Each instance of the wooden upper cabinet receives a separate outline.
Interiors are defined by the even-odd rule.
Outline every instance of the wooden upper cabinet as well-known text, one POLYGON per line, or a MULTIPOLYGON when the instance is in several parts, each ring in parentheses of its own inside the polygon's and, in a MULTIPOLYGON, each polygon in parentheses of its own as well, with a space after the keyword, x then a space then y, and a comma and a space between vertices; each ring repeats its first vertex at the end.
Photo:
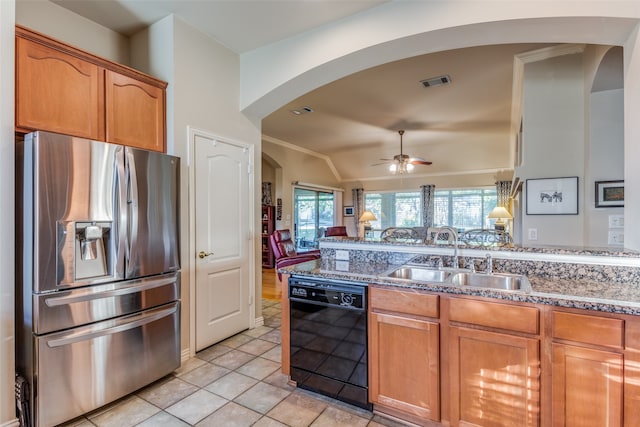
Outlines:
POLYGON ((102 69, 96 65, 67 54, 19 37, 16 41, 16 125, 17 131, 28 132, 35 130, 43 130, 100 140, 104 138, 104 125, 102 103, 102 91, 103 77, 102 69))
POLYGON ((43 130, 163 152, 166 148, 166 119, 165 112, 166 98, 165 91, 167 83, 125 66, 114 63, 25 28, 16 25, 16 131, 25 133, 37 130, 43 130))
POLYGON ((108 142, 163 152, 165 148, 165 91, 161 88, 151 85, 106 69, 105 80, 106 131, 106 141, 108 142))

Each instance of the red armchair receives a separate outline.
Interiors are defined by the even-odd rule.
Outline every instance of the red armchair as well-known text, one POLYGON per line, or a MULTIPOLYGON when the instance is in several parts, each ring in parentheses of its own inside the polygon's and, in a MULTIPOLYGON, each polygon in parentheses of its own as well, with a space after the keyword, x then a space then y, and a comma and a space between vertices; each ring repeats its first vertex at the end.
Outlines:
MULTIPOLYGON (((276 270, 283 267, 300 263, 321 258, 320 257, 320 251, 318 250, 297 253, 295 249, 295 245, 291 237, 290 229, 283 229, 281 230, 275 230, 269 239, 274 255, 276 267, 276 270)), ((278 280, 281 280, 281 274, 278 272, 278 280)))
POLYGON ((334 226, 326 228, 325 237, 333 237, 344 236, 348 236, 346 229, 346 226, 334 226))

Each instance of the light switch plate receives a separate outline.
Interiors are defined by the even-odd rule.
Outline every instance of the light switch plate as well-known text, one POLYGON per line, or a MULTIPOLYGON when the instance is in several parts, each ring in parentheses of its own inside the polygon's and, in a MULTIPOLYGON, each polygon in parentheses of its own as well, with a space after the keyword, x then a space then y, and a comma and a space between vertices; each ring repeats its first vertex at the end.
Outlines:
POLYGON ((620 228, 624 227, 624 215, 620 214, 613 214, 615 215, 610 215, 608 216, 609 224, 609 228, 620 228))
POLYGON ((348 261, 349 259, 349 251, 345 250, 336 250, 335 252, 335 256, 336 260, 343 260, 348 261))

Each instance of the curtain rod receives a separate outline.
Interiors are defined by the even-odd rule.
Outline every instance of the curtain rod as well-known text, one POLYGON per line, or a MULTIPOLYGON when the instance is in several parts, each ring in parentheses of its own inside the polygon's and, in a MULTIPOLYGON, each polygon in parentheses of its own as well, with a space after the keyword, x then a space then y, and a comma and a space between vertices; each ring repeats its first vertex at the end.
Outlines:
POLYGON ((317 189, 326 190, 339 191, 344 192, 344 189, 314 184, 297 181, 292 181, 292 185, 296 186, 309 188, 312 189, 317 189))

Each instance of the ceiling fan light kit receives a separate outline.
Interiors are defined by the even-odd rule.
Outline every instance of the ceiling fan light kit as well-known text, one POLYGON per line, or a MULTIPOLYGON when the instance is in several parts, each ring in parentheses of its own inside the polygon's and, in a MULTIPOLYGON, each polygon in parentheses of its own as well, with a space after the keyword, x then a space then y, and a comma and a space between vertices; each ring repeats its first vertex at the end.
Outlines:
POLYGON ((403 153, 403 138, 404 130, 399 130, 398 132, 400 136, 400 154, 394 156, 389 166, 389 171, 393 174, 400 174, 411 173, 414 169, 414 165, 429 165, 433 163, 420 158, 413 158, 403 153))

